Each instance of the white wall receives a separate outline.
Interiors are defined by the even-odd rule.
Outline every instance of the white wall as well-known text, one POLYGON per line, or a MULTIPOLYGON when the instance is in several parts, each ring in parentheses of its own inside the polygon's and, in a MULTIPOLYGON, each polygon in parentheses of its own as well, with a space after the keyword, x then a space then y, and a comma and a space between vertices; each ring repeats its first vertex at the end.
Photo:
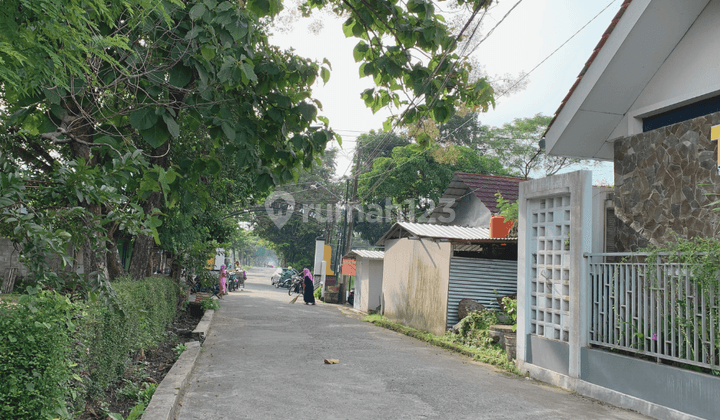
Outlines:
POLYGON ((490 219, 492 215, 489 209, 483 204, 481 200, 472 193, 460 200, 455 209, 455 219, 447 224, 456 226, 479 227, 488 228, 490 223, 490 219))
POLYGON ((444 335, 447 312, 450 255, 452 250, 450 242, 438 242, 428 239, 413 240, 405 238, 397 240, 390 240, 385 243, 385 251, 383 267, 382 298, 382 309, 385 316, 392 320, 417 329, 440 335, 444 335))
MULTIPOLYGON (((688 102, 693 102, 700 98, 717 95, 720 91, 720 77, 717 60, 720 55, 720 26, 717 21, 720 17, 720 0, 713 0, 709 3, 643 90, 613 133, 610 138, 617 138, 642 132, 642 117, 660 113, 688 102)), ((664 23, 658 22, 659 27, 664 23)))
POLYGON ((383 266, 383 260, 373 260, 366 258, 358 258, 356 260, 355 297, 354 308, 366 312, 370 310, 374 310, 381 304, 383 266))

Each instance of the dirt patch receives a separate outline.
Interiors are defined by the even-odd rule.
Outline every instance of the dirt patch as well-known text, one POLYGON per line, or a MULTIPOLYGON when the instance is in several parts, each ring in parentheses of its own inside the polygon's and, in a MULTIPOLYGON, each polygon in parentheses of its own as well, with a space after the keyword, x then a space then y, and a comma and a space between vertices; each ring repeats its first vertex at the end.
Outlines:
POLYGON ((175 362, 178 356, 175 350, 176 346, 195 340, 189 336, 197 325, 201 318, 191 316, 188 310, 180 313, 168 328, 168 341, 156 348, 147 350, 136 356, 134 362, 125 371, 123 379, 106 389, 104 397, 87 403, 85 411, 75 419, 80 420, 108 419, 104 414, 109 412, 122 414, 123 418, 127 417, 131 410, 138 403, 137 392, 143 389, 145 383, 160 384, 175 362))

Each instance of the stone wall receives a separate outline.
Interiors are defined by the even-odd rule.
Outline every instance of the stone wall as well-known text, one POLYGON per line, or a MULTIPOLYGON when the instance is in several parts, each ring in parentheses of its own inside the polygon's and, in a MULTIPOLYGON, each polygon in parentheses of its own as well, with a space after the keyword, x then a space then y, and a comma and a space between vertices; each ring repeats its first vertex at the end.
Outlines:
POLYGON ((710 141, 710 127, 720 123, 720 112, 643 133, 618 139, 614 142, 615 190, 614 201, 616 214, 623 223, 618 228, 618 250, 633 251, 649 242, 658 245, 664 243, 672 237, 671 231, 677 232, 682 237, 710 237, 718 233, 718 219, 720 215, 710 204, 720 197, 720 178, 717 167, 717 142, 710 141))

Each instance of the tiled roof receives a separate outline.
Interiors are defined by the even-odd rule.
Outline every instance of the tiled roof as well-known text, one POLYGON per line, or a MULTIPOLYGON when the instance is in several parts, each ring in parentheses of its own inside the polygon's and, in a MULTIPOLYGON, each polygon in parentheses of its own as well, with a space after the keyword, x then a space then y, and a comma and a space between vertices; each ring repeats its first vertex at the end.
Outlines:
POLYGON ((556 111, 553 118, 545 131, 545 135, 555 121, 569 99, 572 95, 587 71, 603 47, 619 21, 632 1, 633 0, 624 0, 624 1, 619 10, 602 36, 600 40, 582 69, 577 78, 576 81, 570 89, 568 93, 562 101, 559 107, 556 111))
POLYGON ((515 202, 519 197, 519 183, 528 180, 524 178, 520 178, 464 173, 456 173, 456 178, 459 178, 483 203, 493 214, 498 213, 497 204, 496 193, 500 192, 503 198, 511 202, 515 202))

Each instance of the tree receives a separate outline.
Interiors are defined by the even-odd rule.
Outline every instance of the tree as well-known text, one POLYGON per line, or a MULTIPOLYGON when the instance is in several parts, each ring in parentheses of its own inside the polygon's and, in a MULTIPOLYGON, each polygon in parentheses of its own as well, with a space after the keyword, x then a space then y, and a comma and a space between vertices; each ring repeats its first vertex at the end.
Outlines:
POLYGON ((517 118, 499 128, 493 128, 488 135, 487 144, 489 148, 489 154, 497 157, 507 169, 517 172, 522 178, 528 178, 532 175, 539 176, 550 176, 571 165, 584 164, 592 164, 592 161, 548 155, 538 149, 540 141, 552 118, 538 114, 530 118, 517 118))
MULTIPOLYGON (((258 201, 274 186, 296 179, 301 168, 310 169, 334 134, 320 113, 322 104, 312 98, 311 88, 317 79, 328 81, 331 64, 313 62, 269 44, 266 23, 283 8, 280 0, 237 2, 209 0, 158 2, 135 0, 108 3, 49 0, 40 5, 28 0, 13 0, 0 17, 0 47, 2 98, 0 122, 10 159, 34 170, 27 180, 44 172, 48 182, 37 187, 52 190, 60 174, 81 166, 87 179, 76 185, 75 194, 48 205, 76 209, 86 234, 72 239, 82 243, 85 269, 91 278, 107 277, 117 255, 116 238, 127 234, 135 239, 130 273, 137 280, 145 275, 152 246, 160 242, 159 229, 164 215, 181 218, 190 207, 180 205, 195 179, 222 178, 221 167, 232 166, 235 173, 245 175, 245 186, 258 201), (99 186, 120 195, 106 202, 101 194, 86 194, 86 185, 99 186)), ((411 3, 401 6, 390 0, 372 5, 361 1, 309 1, 304 11, 330 6, 349 16, 343 25, 346 35, 360 39, 353 53, 361 63, 361 75, 372 77, 377 87, 361 94, 372 110, 391 104, 404 110, 395 120, 407 125, 427 115, 446 122, 460 102, 486 108, 492 101, 492 90, 483 79, 470 84, 468 67, 458 64, 457 43, 431 3, 411 3)), ((195 190, 203 208, 212 208, 215 198, 195 190)), ((473 9, 486 7, 487 1, 475 1, 473 9)), ((45 221, 47 233, 57 219, 45 221)), ((177 227, 194 219, 188 215, 177 227)))
POLYGON ((394 216, 395 220, 424 220, 420 217, 429 215, 439 202, 440 196, 452 179, 455 172, 466 172, 479 174, 512 175, 510 171, 504 169, 498 158, 479 155, 475 150, 462 146, 449 145, 445 147, 437 145, 424 149, 415 143, 407 146, 395 148, 392 153, 392 158, 380 158, 375 161, 372 171, 361 175, 359 193, 364 203, 378 203, 386 200, 397 206, 394 216))

